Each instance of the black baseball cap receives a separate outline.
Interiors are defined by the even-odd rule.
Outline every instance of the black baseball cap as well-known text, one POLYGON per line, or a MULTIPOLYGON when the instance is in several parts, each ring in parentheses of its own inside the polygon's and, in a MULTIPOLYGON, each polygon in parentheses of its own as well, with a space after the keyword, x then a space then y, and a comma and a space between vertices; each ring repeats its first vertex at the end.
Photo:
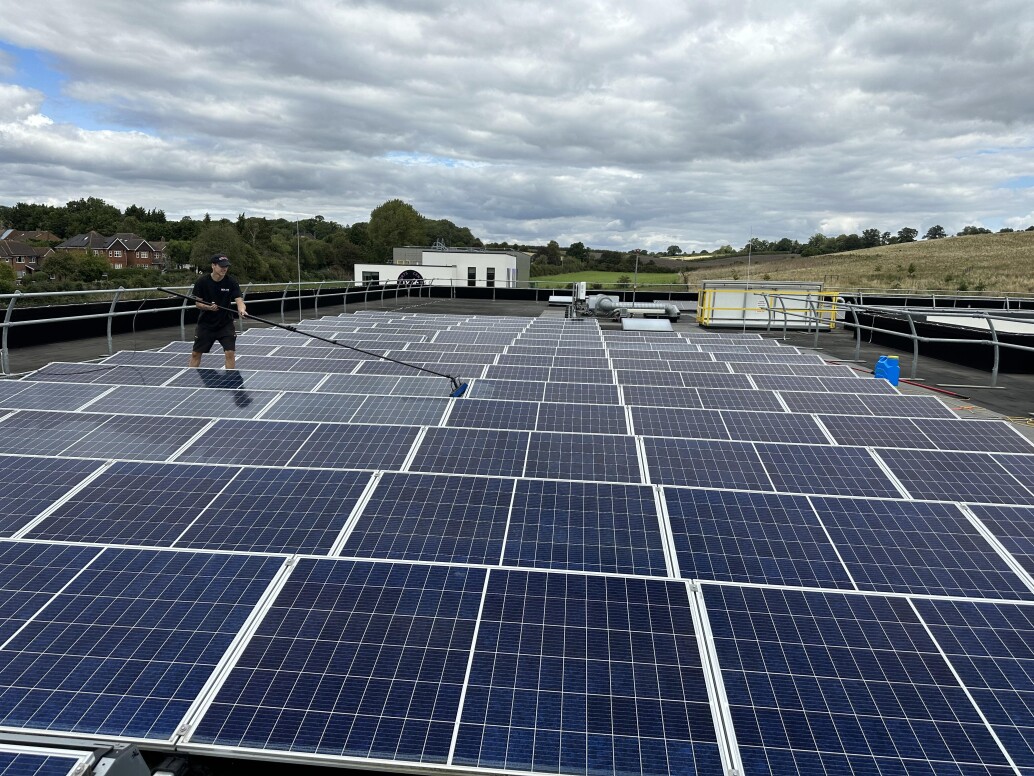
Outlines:
POLYGON ((221 267, 229 267, 230 263, 229 258, 222 254, 216 254, 211 257, 211 263, 216 264, 221 267))

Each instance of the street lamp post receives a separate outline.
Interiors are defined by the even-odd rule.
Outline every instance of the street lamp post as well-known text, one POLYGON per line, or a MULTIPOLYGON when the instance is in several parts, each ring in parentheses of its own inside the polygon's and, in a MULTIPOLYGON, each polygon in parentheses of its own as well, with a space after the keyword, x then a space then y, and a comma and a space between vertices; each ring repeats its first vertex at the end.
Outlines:
POLYGON ((634 307, 636 298, 637 283, 638 271, 639 258, 640 254, 638 250, 636 252, 635 267, 634 271, 633 288, 633 294, 632 303, 634 307))
POLYGON ((302 292, 301 285, 302 279, 301 275, 300 254, 300 219, 296 219, 296 259, 298 284, 299 324, 302 320, 302 292))

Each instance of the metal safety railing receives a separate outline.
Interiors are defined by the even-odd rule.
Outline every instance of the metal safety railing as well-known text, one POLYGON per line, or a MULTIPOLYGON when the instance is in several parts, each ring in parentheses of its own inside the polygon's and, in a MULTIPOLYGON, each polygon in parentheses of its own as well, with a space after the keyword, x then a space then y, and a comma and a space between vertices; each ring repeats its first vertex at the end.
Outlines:
MULTIPOLYGON (((921 344, 975 345, 992 348, 993 356, 990 383, 986 385, 962 384, 940 384, 946 387, 997 388, 1002 348, 1025 352, 1034 352, 1034 346, 1000 340, 997 322, 1014 323, 1018 321, 1030 321, 1034 332, 1034 316, 1030 306, 1034 299, 1026 298, 1026 310, 1031 317, 1023 318, 1016 315, 1004 315, 1003 311, 973 308, 933 307, 918 308, 860 304, 847 301, 841 296, 837 295, 837 304, 846 317, 850 313, 855 334, 854 361, 860 361, 862 331, 879 334, 902 338, 912 343, 912 360, 909 379, 917 380, 921 344), (947 320, 945 325, 960 325, 963 319, 980 321, 987 325, 988 337, 940 337, 919 334, 917 323, 925 323, 931 315, 947 320), (877 325, 878 318, 906 321, 908 332, 877 325), (873 323, 862 323, 862 315, 871 316, 873 323), (958 319, 959 323, 952 324, 951 319, 958 319)), ((781 302, 779 294, 770 294, 769 310, 774 310, 781 302)), ((787 335, 785 318, 796 313, 783 307, 781 313, 784 319, 783 340, 787 335)), ((800 314, 817 319, 817 314, 813 308, 800 314)), ((815 325, 815 347, 818 347, 819 326, 815 325)), ((968 331, 979 333, 982 329, 967 327, 968 331)), ((770 331, 772 319, 770 314, 770 331)))

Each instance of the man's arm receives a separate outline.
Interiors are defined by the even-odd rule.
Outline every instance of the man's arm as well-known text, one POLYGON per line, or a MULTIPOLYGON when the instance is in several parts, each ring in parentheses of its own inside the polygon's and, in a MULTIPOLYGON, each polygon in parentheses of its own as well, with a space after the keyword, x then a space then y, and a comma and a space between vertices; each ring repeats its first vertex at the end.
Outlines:
POLYGON ((238 314, 243 318, 247 317, 246 307, 242 296, 237 296, 234 301, 237 307, 238 314))

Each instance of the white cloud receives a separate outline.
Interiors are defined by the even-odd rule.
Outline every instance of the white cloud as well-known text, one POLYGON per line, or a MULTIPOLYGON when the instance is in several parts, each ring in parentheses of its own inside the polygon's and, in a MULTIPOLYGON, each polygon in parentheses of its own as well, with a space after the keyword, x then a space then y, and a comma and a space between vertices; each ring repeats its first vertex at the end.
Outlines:
POLYGON ((993 0, 978 5, 948 0, 934 8, 923 0, 875 0, 863 6, 841 0, 810 3, 693 0, 689 2, 496 0, 476 5, 435 0, 399 2, 173 0, 130 7, 116 0, 41 0, 28 17, 0 7, 0 40, 47 54, 64 79, 63 96, 90 106, 107 131, 45 122, 44 94, 14 84, 12 57, 0 55, 0 145, 0 202, 58 200, 94 195, 123 206, 134 202, 172 214, 314 212, 345 223, 366 219, 373 206, 399 196, 430 217, 451 219, 486 239, 581 241, 596 247, 698 248, 746 241, 748 235, 805 239, 812 233, 943 225, 949 232, 973 222, 1013 222, 1034 211, 1034 189, 1007 184, 1034 167, 1034 11, 1027 1, 993 0))

